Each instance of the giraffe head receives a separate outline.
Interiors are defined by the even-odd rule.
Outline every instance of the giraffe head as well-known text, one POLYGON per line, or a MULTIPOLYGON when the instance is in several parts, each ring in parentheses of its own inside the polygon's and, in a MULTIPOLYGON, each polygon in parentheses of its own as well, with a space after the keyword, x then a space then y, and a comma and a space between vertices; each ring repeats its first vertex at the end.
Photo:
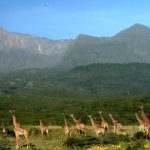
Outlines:
POLYGON ((102 113, 102 111, 99 111, 100 116, 102 113))
POLYGON ((143 110, 144 106, 142 105, 141 104, 140 109, 143 110))
POLYGON ((142 111, 139 111, 140 116, 142 113, 142 111))
POLYGON ((89 118, 92 118, 92 115, 88 115, 89 118))
POLYGON ((75 115, 71 114, 70 117, 73 117, 75 115))
POLYGON ((113 115, 109 114, 110 117, 113 115))
POLYGON ((15 114, 15 110, 9 110, 9 111, 13 116, 15 114))

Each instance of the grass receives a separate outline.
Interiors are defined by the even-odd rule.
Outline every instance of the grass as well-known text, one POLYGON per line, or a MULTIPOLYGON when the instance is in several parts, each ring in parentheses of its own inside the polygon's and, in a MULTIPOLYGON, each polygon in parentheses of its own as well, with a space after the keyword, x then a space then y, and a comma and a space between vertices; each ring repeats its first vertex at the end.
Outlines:
MULTIPOLYGON (((64 144, 66 142, 66 138, 64 135, 64 131, 62 127, 58 126, 51 126, 50 128, 51 130, 49 136, 44 136, 42 137, 39 131, 39 129, 38 127, 28 126, 29 129, 35 130, 34 134, 30 132, 30 140, 32 144, 33 145, 31 149, 34 150, 72 150, 72 148, 64 144)), ((3 146, 4 147, 6 148, 4 150, 10 149, 13 150, 15 149, 15 137, 11 136, 7 137, 0 136, 0 144, 1 150, 3 146)), ((101 147, 111 150, 116 149, 116 150, 122 148, 120 149, 124 149, 128 147, 129 150, 133 148, 132 147, 136 146, 136 143, 138 147, 138 145, 135 140, 135 142, 125 142, 127 143, 121 142, 116 145, 110 144, 102 146, 101 147)), ((130 137, 134 135, 134 133, 138 131, 138 127, 136 126, 126 126, 125 129, 126 129, 126 133, 129 134, 130 137)), ((94 150, 99 150, 98 147, 94 149, 97 145, 94 145, 94 144, 87 147, 74 147, 75 150, 83 150, 92 149, 92 146, 94 150)), ((96 136, 92 129, 92 127, 88 126, 87 129, 87 136, 94 137, 96 138, 96 136)), ((150 146, 150 142, 149 142, 145 140, 140 143, 144 143, 148 148, 150 146)), ((73 137, 78 139, 81 138, 77 135, 75 131, 73 133, 73 137)), ((22 146, 24 145, 24 141, 25 142, 23 137, 21 137, 20 144, 22 146)), ((22 150, 26 150, 26 147, 21 147, 22 150)), ((111 128, 110 126, 111 129, 110 129, 112 133, 112 126, 111 128)))

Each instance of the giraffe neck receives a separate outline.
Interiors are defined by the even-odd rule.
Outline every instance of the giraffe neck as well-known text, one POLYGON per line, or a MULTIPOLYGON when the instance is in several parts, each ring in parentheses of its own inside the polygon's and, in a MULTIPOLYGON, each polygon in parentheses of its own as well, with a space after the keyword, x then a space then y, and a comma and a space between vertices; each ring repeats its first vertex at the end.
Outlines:
POLYGON ((143 109, 141 109, 141 114, 143 118, 144 122, 149 122, 149 120, 145 113, 143 109))
POLYGON ((16 127, 18 123, 17 122, 16 116, 14 114, 12 117, 13 121, 14 128, 15 127, 16 127))
POLYGON ((93 127, 95 127, 95 123, 96 124, 93 119, 94 118, 90 117, 91 122, 93 127))
POLYGON ((137 121, 141 124, 142 124, 142 120, 139 118, 138 114, 135 114, 137 121))
POLYGON ((67 122, 66 118, 64 116, 64 121, 66 127, 68 125, 67 122))
POLYGON ((113 124, 116 124, 117 122, 110 114, 111 121, 112 119, 113 124))
POLYGON ((105 120, 102 115, 100 112, 100 114, 101 120, 104 121, 105 121, 105 120))
POLYGON ((77 124, 78 124, 78 120, 73 116, 72 117, 73 121, 77 124))
POLYGON ((42 121, 40 119, 40 125, 42 128, 43 124, 42 121))

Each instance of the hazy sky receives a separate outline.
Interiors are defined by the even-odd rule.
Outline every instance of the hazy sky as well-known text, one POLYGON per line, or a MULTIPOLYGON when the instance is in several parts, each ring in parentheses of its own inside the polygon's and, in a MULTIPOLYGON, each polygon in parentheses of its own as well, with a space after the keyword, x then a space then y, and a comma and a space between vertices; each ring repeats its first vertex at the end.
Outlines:
POLYGON ((46 37, 52 39, 63 39, 74 38, 80 33, 89 34, 95 36, 111 36, 115 34, 121 30, 130 26, 136 23, 140 23, 145 25, 150 26, 150 0, 0 0, 0 27, 1 27, 9 31, 28 33, 43 37, 46 37))

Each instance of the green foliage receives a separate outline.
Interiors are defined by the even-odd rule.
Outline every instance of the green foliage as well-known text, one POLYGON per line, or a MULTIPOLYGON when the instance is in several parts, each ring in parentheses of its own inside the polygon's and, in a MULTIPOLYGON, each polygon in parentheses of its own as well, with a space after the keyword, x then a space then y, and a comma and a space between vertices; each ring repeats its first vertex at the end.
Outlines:
MULTIPOLYGON (((89 118, 86 116, 90 114, 94 116, 98 116, 98 111, 103 111, 104 116, 110 124, 110 119, 108 115, 110 113, 123 124, 134 124, 137 122, 134 115, 139 109, 139 106, 143 105, 146 112, 146 114, 150 114, 149 107, 150 109, 150 95, 149 97, 150 89, 150 64, 140 64, 136 63, 134 64, 94 64, 87 66, 81 66, 77 67, 72 70, 64 72, 65 71, 50 69, 30 69, 19 71, 14 72, 0 76, 0 116, 7 121, 8 124, 12 124, 10 112, 7 112, 11 109, 16 109, 16 114, 18 119, 22 124, 26 124, 39 125, 40 118, 43 118, 43 121, 50 125, 64 125, 63 115, 61 114, 65 112, 69 114, 73 113, 77 118, 86 124, 90 124, 89 118)), ((67 120, 73 124, 71 117, 67 120)), ((100 121, 100 118, 97 119, 100 121)))
POLYGON ((144 143, 140 142, 133 142, 135 143, 128 144, 126 148, 126 150, 145 150, 144 145, 144 143))
MULTIPOLYGON (((6 121, 8 125, 12 124, 12 120, 11 115, 9 112, 10 109, 16 109, 16 114, 17 118, 21 124, 26 124, 39 125, 39 121, 42 117, 42 119, 46 124, 51 125, 62 125, 64 124, 63 115, 64 112, 69 114, 73 113, 76 117, 77 118, 86 124, 91 124, 89 118, 86 116, 90 114, 93 116, 97 116, 98 122, 100 122, 100 118, 98 112, 103 110, 103 114, 107 121, 111 124, 111 121, 108 115, 110 113, 118 120, 124 125, 133 124, 137 123, 137 121, 134 115, 135 113, 139 111, 139 106, 144 105, 144 107, 146 114, 149 114, 150 102, 149 104, 150 98, 150 97, 132 97, 112 98, 114 99, 108 98, 103 99, 91 98, 81 98, 83 99, 68 98, 68 100, 60 99, 59 96, 54 99, 50 97, 46 96, 32 95, 33 94, 27 95, 16 94, 14 95, 0 95, 0 101, 1 99, 0 108, 0 117, 6 121)), ((73 124, 72 119, 69 117, 66 119, 73 124)))
POLYGON ((78 147, 88 147, 92 145, 102 145, 117 144, 120 142, 129 142, 130 140, 129 136, 123 135, 119 135, 119 136, 112 133, 108 133, 103 135, 102 135, 99 137, 98 138, 89 136, 87 137, 82 137, 82 138, 80 137, 70 138, 66 140, 64 144, 68 146, 73 148, 78 147))
POLYGON ((118 142, 129 142, 130 140, 129 135, 117 135, 113 133, 108 133, 106 134, 102 135, 104 136, 100 136, 100 140, 102 143, 103 144, 118 144, 118 142))
POLYGON ((138 133, 135 133, 133 138, 136 140, 141 140, 145 139, 146 136, 145 133, 141 132, 136 132, 138 133))
POLYGON ((118 135, 118 140, 121 142, 130 142, 131 140, 128 134, 124 135, 118 135))
POLYGON ((0 149, 3 150, 11 150, 11 145, 10 140, 9 142, 6 138, 1 140, 0 141, 0 149))
POLYGON ((94 144, 100 144, 100 142, 98 138, 92 137, 83 137, 85 138, 81 137, 83 138, 70 138, 65 141, 64 145, 74 148, 77 147, 87 147, 94 144))

